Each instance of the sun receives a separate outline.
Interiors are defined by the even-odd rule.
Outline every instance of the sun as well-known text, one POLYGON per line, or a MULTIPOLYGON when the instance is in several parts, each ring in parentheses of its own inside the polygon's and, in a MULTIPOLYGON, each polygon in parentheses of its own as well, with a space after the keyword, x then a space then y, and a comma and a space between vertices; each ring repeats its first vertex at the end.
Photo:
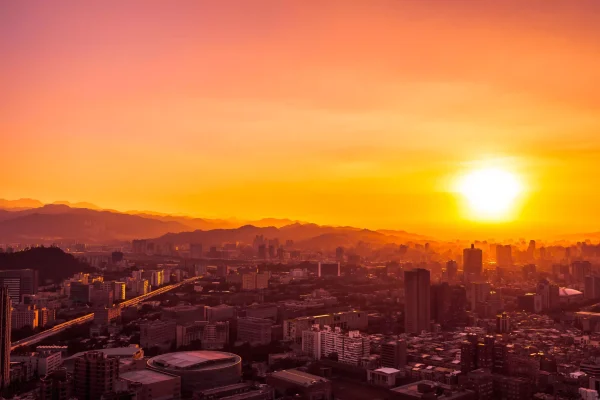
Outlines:
POLYGON ((485 168, 471 171, 458 180, 458 192, 466 199, 471 216, 476 219, 487 220, 500 220, 507 219, 515 208, 518 200, 523 190, 522 184, 518 176, 511 172, 498 168, 485 168))

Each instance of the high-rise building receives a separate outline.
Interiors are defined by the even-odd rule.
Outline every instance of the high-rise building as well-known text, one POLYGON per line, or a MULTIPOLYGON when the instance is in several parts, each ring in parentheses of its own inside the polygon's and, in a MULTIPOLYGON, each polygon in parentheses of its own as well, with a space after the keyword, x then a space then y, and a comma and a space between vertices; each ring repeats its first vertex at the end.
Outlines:
POLYGON ((8 289, 5 287, 0 286, 0 392, 10 385, 10 363, 11 341, 11 302, 8 289))
POLYGON ((319 262, 318 267, 318 277, 337 277, 341 276, 340 263, 323 263, 319 262))
POLYGON ((492 400, 494 393, 494 382, 493 377, 490 370, 482 368, 469 372, 467 375, 465 385, 468 388, 474 391, 476 396, 475 398, 479 400, 492 400))
POLYGON ((535 274, 537 269, 535 264, 527 264, 522 267, 522 271, 524 279, 527 279, 533 277, 535 274))
POLYGON ((591 271, 592 267, 590 261, 577 261, 572 263, 571 267, 572 273, 573 278, 576 283, 583 283, 586 276, 591 275, 591 271))
POLYGON ((145 254, 147 250, 148 244, 146 240, 133 240, 132 243, 132 250, 134 254, 145 254))
POLYGON ((140 343, 143 348, 157 347, 163 350, 168 350, 176 340, 176 321, 163 321, 157 320, 155 321, 147 322, 140 325, 140 343))
POLYGON ((463 268, 465 279, 469 281, 473 279, 478 279, 481 277, 483 269, 483 257, 482 250, 475 248, 473 243, 470 248, 463 250, 463 268))
POLYGON ((414 333, 419 334, 423 331, 429 331, 431 320, 430 315, 431 311, 430 298, 431 294, 430 281, 430 271, 425 269, 406 270, 404 274, 405 296, 405 331, 408 333, 414 333))
POLYGON ((332 328, 326 325, 321 329, 317 324, 310 330, 302 331, 302 348, 304 353, 316 359, 320 359, 335 354, 337 355, 337 361, 347 364, 358 365, 361 358, 369 356, 370 352, 370 340, 368 335, 364 335, 357 331, 344 332, 340 327, 332 328))
POLYGON ((114 391, 116 382, 119 377, 119 362, 118 358, 110 357, 99 351, 88 351, 75 360, 73 376, 74 376, 74 386, 73 395, 80 400, 93 400, 100 399, 104 393, 114 391))
POLYGON ((543 298, 541 295, 533 293, 527 293, 517 298, 518 302, 518 309, 523 310, 533 313, 540 313, 543 309, 543 298))
POLYGON ((267 245, 263 244, 262 244, 258 246, 258 257, 259 259, 264 260, 268 258, 267 247, 267 245))
POLYGON ((268 288, 268 284, 270 277, 270 273, 266 272, 259 273, 255 272, 250 272, 242 275, 242 290, 260 290, 268 288))
POLYGON ((477 369, 477 363, 478 359, 477 355, 478 343, 478 338, 476 334, 471 333, 467 335, 466 340, 462 342, 461 347, 461 360, 461 372, 465 373, 465 374, 476 369, 477 369))
POLYGON ((446 282, 444 282, 439 284, 431 286, 431 313, 430 315, 431 319, 437 323, 444 324, 447 320, 449 316, 449 312, 451 304, 451 290, 450 285, 446 282))
POLYGON ((559 285, 550 284, 547 280, 544 279, 539 282, 536 289, 536 293, 540 295, 542 300, 542 309, 544 310, 553 309, 558 306, 560 301, 559 290, 559 285))
POLYGON ((528 261, 533 261, 535 260, 535 256, 536 244, 535 240, 531 240, 529 243, 527 251, 527 257, 528 261))
POLYGON ((0 271, 0 286, 4 287, 8 287, 11 300, 13 305, 19 304, 23 295, 35 295, 38 291, 38 284, 39 278, 37 270, 29 269, 22 270, 6 270, 0 271))
POLYGON ((585 282, 584 295, 586 299, 593 299, 600 298, 600 276, 595 276, 589 275, 585 277, 585 282))
POLYGON ((25 364, 27 367, 27 371, 28 381, 38 376, 44 376, 51 373, 59 368, 62 363, 62 356, 60 352, 53 352, 45 351, 43 352, 35 352, 20 354, 13 354, 11 358, 11 362, 17 362, 25 364))
POLYGON ((508 349, 506 344, 501 342, 496 342, 494 345, 494 365, 493 372, 500 374, 506 374, 508 367, 508 349))
POLYGON ((196 321, 195 322, 187 323, 181 325, 177 325, 177 335, 176 344, 177 348, 190 345, 193 341, 200 341, 202 349, 210 350, 223 349, 229 342, 229 321, 220 322, 196 321))
POLYGON ((495 340, 494 336, 489 335, 485 336, 484 341, 477 344, 477 368, 485 368, 489 370, 492 370, 494 366, 494 348, 495 340))
POLYGON ((341 262, 345 261, 344 260, 344 255, 345 249, 342 247, 337 247, 336 250, 336 261, 341 262))
POLYGON ((502 267, 508 267, 512 266, 513 262, 512 257, 512 249, 511 245, 496 245, 496 265, 502 267))
POLYGON ((249 317, 242 317, 237 319, 237 337, 238 341, 245 342, 254 345, 267 345, 271 343, 272 339, 272 329, 274 324, 273 320, 249 317))
POLYGON ((404 367, 406 365, 407 353, 406 355, 407 346, 405 340, 395 340, 382 343, 381 348, 381 362, 383 367, 399 369, 404 367))
POLYGON ((72 394, 73 378, 71 374, 69 374, 65 368, 60 368, 44 376, 40 380, 40 400, 68 400, 72 398, 72 394))
POLYGON ((503 314, 498 314, 496 318, 496 332, 499 333, 509 333, 511 329, 510 323, 510 319, 509 315, 505 312, 501 313, 503 314))
POLYGON ((312 316, 301 317, 285 320, 283 324, 284 334, 284 340, 293 340, 298 342, 301 340, 303 331, 310 330, 313 325, 319 325, 321 328, 327 325, 333 328, 340 327, 345 330, 366 330, 368 326, 368 314, 360 311, 348 311, 336 313, 312 316))
POLYGON ((114 300, 117 301, 121 300, 121 301, 126 299, 126 282, 115 281, 111 283, 113 284, 114 297, 114 300))
POLYGON ((144 270, 135 270, 131 272, 131 274, 132 278, 136 280, 143 280, 144 270))
POLYGON ((35 330, 38 326, 39 318, 39 310, 33 305, 18 305, 12 309, 11 314, 11 329, 16 330, 21 329, 28 325, 30 327, 35 330))
POLYGON ((222 304, 217 306, 211 307, 210 306, 205 308, 206 312, 206 320, 213 322, 220 321, 232 320, 236 316, 235 307, 229 306, 225 304, 222 304))
POLYGON ((446 263, 446 273, 449 281, 451 282, 455 280, 457 276, 458 270, 458 265, 456 261, 452 260, 451 260, 446 263))
POLYGON ((469 300, 471 305, 471 310, 474 311, 476 310, 479 303, 487 301, 489 297, 491 290, 491 285, 486 282, 475 282, 470 284, 469 300))
POLYGON ((158 270, 154 271, 151 271, 150 280, 150 285, 154 288, 156 288, 161 286, 166 283, 165 282, 165 271, 163 270, 158 270))
POLYGON ((190 258, 195 259, 199 259, 203 258, 203 248, 202 244, 198 243, 191 243, 190 246, 190 258))
POLYGON ((81 303, 87 303, 91 302, 93 286, 89 284, 87 284, 80 282, 71 282, 70 287, 70 294, 69 298, 74 302, 81 303))

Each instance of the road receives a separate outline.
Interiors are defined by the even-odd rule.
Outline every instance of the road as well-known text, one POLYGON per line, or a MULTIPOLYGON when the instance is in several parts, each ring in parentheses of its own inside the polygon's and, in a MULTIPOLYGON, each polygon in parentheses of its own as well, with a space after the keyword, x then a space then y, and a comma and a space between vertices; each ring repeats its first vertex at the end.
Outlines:
MULTIPOLYGON (((47 338, 62 332, 71 327, 92 321, 94 317, 94 312, 80 317, 57 325, 47 330, 15 342, 11 343, 11 351, 13 351, 19 347, 35 344, 47 338)), ((176 284, 163 287, 141 296, 131 299, 119 304, 122 309, 136 305, 158 295, 168 292, 181 286, 195 281, 201 277, 193 277, 176 284)))

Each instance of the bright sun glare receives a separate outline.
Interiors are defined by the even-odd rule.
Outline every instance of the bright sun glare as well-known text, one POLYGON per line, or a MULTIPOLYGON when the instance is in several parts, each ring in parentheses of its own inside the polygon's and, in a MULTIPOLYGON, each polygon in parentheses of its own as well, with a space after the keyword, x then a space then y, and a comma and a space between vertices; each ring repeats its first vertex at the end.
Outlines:
POLYGON ((495 220, 507 218, 510 213, 515 207, 517 200, 523 189, 520 181, 516 175, 503 169, 495 168, 487 168, 472 171, 468 173, 459 180, 458 186, 458 190, 465 198, 472 216, 477 219, 495 220))

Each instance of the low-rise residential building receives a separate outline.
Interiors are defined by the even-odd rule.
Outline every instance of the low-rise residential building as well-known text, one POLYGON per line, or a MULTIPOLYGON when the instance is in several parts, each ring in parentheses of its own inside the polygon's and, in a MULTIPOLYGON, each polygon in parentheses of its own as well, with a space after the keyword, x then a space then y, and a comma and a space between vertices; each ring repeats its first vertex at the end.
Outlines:
POLYGON ((138 393, 137 400, 179 400, 181 397, 181 377, 147 369, 143 369, 122 373, 119 377, 119 382, 118 389, 123 390, 127 390, 133 386, 142 386, 138 393))
POLYGON ((400 370, 393 368, 384 368, 386 367, 373 370, 367 370, 367 379, 368 383, 377 386, 381 386, 385 387, 392 388, 397 386, 397 382, 404 376, 404 372, 400 370))
POLYGON ((324 378, 294 369, 277 371, 269 375, 266 380, 268 385, 274 388, 276 393, 281 396, 286 395, 291 391, 298 394, 296 398, 304 400, 320 399, 321 400, 332 400, 333 398, 331 381, 324 378))

